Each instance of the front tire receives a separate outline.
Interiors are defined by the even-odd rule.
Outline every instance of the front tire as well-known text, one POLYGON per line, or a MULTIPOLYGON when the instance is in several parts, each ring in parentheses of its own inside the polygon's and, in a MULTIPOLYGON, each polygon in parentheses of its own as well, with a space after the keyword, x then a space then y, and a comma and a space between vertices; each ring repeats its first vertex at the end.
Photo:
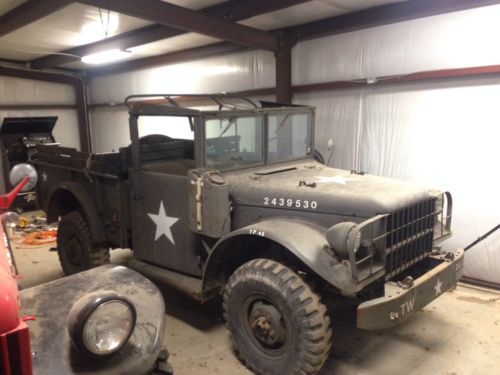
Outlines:
POLYGON ((110 256, 108 247, 96 245, 92 244, 90 232, 86 221, 80 212, 72 211, 62 217, 59 223, 57 237, 57 249, 60 262, 65 274, 69 275, 84 271, 101 265, 109 263, 110 256))
POLYGON ((258 374, 317 374, 330 354, 332 332, 326 308, 318 297, 297 273, 277 262, 266 259, 257 259, 248 262, 237 269, 229 279, 225 289, 223 302, 224 314, 233 343, 241 360, 253 371, 258 374))

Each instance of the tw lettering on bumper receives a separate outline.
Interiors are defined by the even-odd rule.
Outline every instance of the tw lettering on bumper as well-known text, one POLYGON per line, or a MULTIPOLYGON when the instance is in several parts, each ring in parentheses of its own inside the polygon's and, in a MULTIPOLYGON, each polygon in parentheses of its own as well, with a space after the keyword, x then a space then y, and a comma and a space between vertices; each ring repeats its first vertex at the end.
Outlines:
POLYGON ((443 261, 431 269, 414 281, 413 285, 409 288, 405 289, 393 282, 387 282, 385 285, 385 296, 364 302, 359 305, 357 311, 357 327, 361 329, 370 330, 378 330, 390 328, 398 325, 407 319, 420 309, 438 297, 445 292, 455 287, 463 267, 464 252, 461 248, 452 252, 452 258, 449 253, 437 258, 443 261))

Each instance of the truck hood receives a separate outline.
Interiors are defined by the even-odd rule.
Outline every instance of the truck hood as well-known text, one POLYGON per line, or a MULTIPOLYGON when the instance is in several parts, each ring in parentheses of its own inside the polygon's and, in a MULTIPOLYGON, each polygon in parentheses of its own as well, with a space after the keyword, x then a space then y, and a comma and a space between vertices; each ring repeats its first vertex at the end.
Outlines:
POLYGON ((230 184, 230 194, 233 204, 251 206, 277 208, 289 210, 300 210, 348 216, 369 217, 379 214, 389 213, 430 197, 431 191, 417 185, 397 180, 369 175, 362 175, 343 170, 331 168, 313 161, 303 162, 236 172, 226 175, 225 179, 230 184))

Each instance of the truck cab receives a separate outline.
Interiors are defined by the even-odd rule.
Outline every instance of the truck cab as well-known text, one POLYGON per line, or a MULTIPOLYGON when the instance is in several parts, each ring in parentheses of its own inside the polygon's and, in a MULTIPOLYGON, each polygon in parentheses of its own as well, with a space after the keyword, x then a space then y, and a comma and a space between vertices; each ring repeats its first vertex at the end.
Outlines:
POLYGON ((332 331, 325 301, 332 300, 357 306, 357 327, 372 330, 388 328, 405 321, 417 310, 455 286, 463 264, 463 250, 443 251, 436 244, 451 235, 452 195, 400 181, 374 176, 358 171, 347 171, 329 167, 315 150, 314 107, 263 102, 259 105, 248 99, 226 94, 212 95, 136 95, 127 98, 131 144, 120 151, 123 173, 113 178, 103 174, 103 158, 67 152, 73 156, 61 161, 53 150, 40 153, 39 167, 55 180, 45 202, 50 219, 61 216, 58 249, 63 261, 71 258, 70 238, 82 238, 70 225, 77 215, 88 235, 79 242, 85 244, 76 250, 91 260, 104 249, 127 243, 135 257, 130 266, 153 279, 173 285, 202 302, 222 294, 224 314, 236 350, 243 362, 254 372, 267 374, 296 373, 314 374, 320 370, 330 352, 332 331), (166 135, 141 135, 144 118, 159 118, 166 135), (71 187, 85 193, 83 203, 74 195, 75 204, 68 208, 57 196, 59 188, 71 194, 71 187), (187 136, 174 136, 180 125, 188 128, 187 136), (76 160, 96 160, 92 167, 76 160), (65 165, 74 163, 71 171, 65 165))

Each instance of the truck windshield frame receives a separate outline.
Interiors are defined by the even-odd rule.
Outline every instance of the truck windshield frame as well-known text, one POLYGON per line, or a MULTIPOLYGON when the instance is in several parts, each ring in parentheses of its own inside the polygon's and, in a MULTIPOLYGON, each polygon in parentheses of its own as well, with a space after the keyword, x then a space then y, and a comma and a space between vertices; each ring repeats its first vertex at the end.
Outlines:
POLYGON ((266 164, 272 164, 285 162, 307 158, 312 156, 314 151, 313 114, 311 111, 305 111, 297 112, 285 112, 269 113, 266 117, 266 131, 267 135, 266 140, 266 164))
POLYGON ((312 158, 314 151, 314 109, 307 107, 299 108, 280 108, 260 109, 256 111, 241 111, 205 114, 203 121, 203 153, 204 167, 216 169, 222 171, 231 171, 312 158))
POLYGON ((235 115, 230 113, 224 116, 206 116, 204 124, 204 151, 205 167, 220 170, 231 170, 262 165, 264 164, 264 117, 259 114, 253 113, 235 115))

